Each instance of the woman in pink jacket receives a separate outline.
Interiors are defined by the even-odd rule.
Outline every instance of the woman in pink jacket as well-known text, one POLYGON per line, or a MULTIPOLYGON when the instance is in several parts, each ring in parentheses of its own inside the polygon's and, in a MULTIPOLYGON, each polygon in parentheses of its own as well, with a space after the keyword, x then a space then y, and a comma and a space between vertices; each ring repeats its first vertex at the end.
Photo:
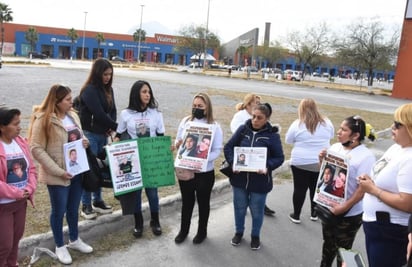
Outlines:
POLYGON ((21 127, 20 126, 20 111, 16 109, 11 109, 3 107, 0 110, 0 229, 2 229, 0 236, 0 266, 18 266, 17 260, 18 258, 18 244, 24 233, 27 203, 27 198, 33 204, 33 195, 36 189, 37 179, 35 165, 31 157, 29 147, 25 139, 20 136, 21 127))

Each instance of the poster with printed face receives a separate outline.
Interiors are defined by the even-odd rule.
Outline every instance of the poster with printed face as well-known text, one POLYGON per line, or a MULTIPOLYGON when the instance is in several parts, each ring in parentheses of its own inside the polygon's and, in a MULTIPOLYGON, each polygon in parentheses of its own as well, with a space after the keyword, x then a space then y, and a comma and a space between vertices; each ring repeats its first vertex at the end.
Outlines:
POLYGON ((349 172, 348 165, 345 157, 334 152, 328 151, 321 165, 319 176, 317 182, 317 187, 315 191, 314 202, 315 202, 325 207, 330 208, 336 205, 344 202, 347 198, 347 175, 349 172))
POLYGON ((139 189, 143 186, 139 156, 138 149, 138 145, 136 140, 129 140, 113 143, 106 147, 106 152, 109 163, 110 171, 112 179, 114 193, 116 196, 128 193, 139 189))
POLYGON ((235 160, 233 166, 233 170, 241 172, 241 171, 248 172, 257 172, 260 170, 266 170, 267 151, 267 147, 234 147, 234 156, 235 160))
POLYGON ((66 142, 63 146, 65 163, 66 165, 66 171, 72 175, 74 176, 80 174, 89 170, 90 168, 88 162, 85 148, 83 146, 82 139, 78 139, 78 140, 67 143, 66 142))
POLYGON ((187 169, 196 170, 203 172, 206 171, 208 160, 209 155, 214 134, 214 124, 207 124, 191 122, 187 122, 185 126, 183 138, 183 142, 179 148, 175 160, 174 166, 187 169))

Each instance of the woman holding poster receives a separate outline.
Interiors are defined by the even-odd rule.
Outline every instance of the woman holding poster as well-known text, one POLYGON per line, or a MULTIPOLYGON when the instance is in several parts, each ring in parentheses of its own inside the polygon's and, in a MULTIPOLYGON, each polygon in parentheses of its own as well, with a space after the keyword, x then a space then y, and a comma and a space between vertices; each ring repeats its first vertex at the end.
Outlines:
POLYGON ((266 197, 273 187, 273 182, 272 171, 277 168, 283 163, 284 159, 283 149, 277 127, 272 127, 269 121, 272 112, 271 105, 267 104, 257 104, 252 111, 252 118, 248 120, 237 130, 224 147, 224 153, 226 161, 232 166, 236 162, 237 158, 234 151, 236 147, 250 147, 266 148, 266 167, 255 172, 235 171, 230 180, 233 192, 233 201, 235 217, 235 236, 231 239, 231 244, 235 246, 240 244, 243 238, 246 213, 248 206, 251 212, 252 220, 251 241, 250 245, 252 250, 258 250, 260 247, 260 232, 263 222, 266 197))
POLYGON ((69 166, 65 165, 64 154, 64 144, 71 142, 70 133, 74 131, 81 133, 80 137, 83 147, 89 147, 89 142, 82 130, 80 120, 76 112, 72 109, 73 101, 70 87, 57 84, 51 87, 47 95, 40 106, 34 107, 34 113, 32 116, 29 131, 29 139, 31 151, 33 156, 40 166, 39 171, 39 180, 47 185, 51 205, 50 224, 56 247, 56 254, 59 261, 64 264, 71 264, 72 260, 71 256, 67 248, 77 250, 83 253, 91 253, 93 248, 81 240, 78 235, 78 211, 83 190, 82 185, 82 175, 74 175, 70 174, 69 166), (65 214, 69 230, 69 243, 65 246, 63 235, 63 221, 65 214))
POLYGON ((210 210, 210 198, 212 189, 215 181, 214 162, 219 156, 223 146, 223 133, 221 127, 214 119, 212 105, 210 98, 206 93, 199 93, 194 96, 192 103, 192 111, 190 116, 183 118, 179 125, 175 142, 175 149, 179 149, 183 142, 185 136, 190 131, 208 131, 208 136, 210 131, 212 136, 210 145, 208 145, 209 152, 206 159, 207 163, 204 171, 200 170, 195 171, 193 179, 185 180, 179 180, 179 185, 182 198, 181 221, 181 225, 179 233, 174 239, 177 244, 182 243, 186 238, 189 232, 192 214, 195 203, 197 198, 199 214, 198 228, 196 236, 192 239, 194 244, 199 244, 203 242, 207 236, 207 227, 210 210))
MULTIPOLYGON (((332 145, 328 150, 322 150, 319 155, 319 159, 321 163, 329 151, 341 156, 347 164, 348 174, 343 168, 336 172, 333 178, 331 193, 336 196, 343 197, 347 200, 342 203, 333 206, 330 210, 334 215, 344 215, 335 223, 322 221, 323 244, 322 253, 321 267, 327 267, 331 266, 338 252, 338 248, 351 249, 357 232, 362 224, 362 201, 363 194, 358 186, 357 177, 364 173, 369 173, 375 161, 375 156, 362 142, 367 135, 365 122, 358 116, 352 116, 345 119, 341 124, 337 132, 337 138, 339 142, 332 145)), ((338 257, 338 267, 342 263, 340 257, 338 257)))
MULTIPOLYGON (((117 129, 116 140, 119 140, 123 133, 127 132, 131 139, 160 136, 164 136, 165 130, 162 113, 158 109, 158 103, 154 96, 151 86, 147 81, 138 80, 133 85, 130 91, 128 107, 121 111, 117 129), (142 124, 145 129, 146 130, 142 131, 142 124)), ((149 203, 151 214, 150 226, 154 235, 158 236, 162 234, 162 231, 159 220, 159 200, 157 188, 150 188, 146 187, 145 192, 149 203)), ((137 194, 137 199, 133 198, 132 204, 135 204, 134 212, 135 224, 133 235, 137 238, 141 237, 143 233, 143 217, 141 209, 141 189, 137 190, 138 191, 129 194, 137 194)), ((122 204, 123 213, 127 215, 126 208, 123 204, 122 200, 123 196, 119 196, 122 204)), ((129 201, 124 201, 125 203, 129 201)))

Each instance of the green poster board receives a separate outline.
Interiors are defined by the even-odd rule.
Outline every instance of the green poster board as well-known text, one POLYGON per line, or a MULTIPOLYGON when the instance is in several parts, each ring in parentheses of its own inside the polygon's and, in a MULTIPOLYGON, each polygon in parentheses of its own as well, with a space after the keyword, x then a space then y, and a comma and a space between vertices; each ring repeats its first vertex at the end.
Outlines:
POLYGON ((157 136, 159 137, 141 138, 137 138, 138 147, 143 183, 143 187, 149 187, 149 188, 173 185, 175 184, 174 161, 172 151, 170 150, 171 146, 171 136, 157 136))

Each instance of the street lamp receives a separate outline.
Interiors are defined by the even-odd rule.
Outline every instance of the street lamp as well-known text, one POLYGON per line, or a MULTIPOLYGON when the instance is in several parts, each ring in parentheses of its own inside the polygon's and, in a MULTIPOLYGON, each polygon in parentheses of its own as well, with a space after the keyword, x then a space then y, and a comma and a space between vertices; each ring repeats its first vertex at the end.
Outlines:
POLYGON ((207 38, 208 32, 209 16, 210 0, 208 0, 208 1, 207 18, 205 34, 205 43, 204 58, 203 67, 204 71, 206 69, 206 65, 207 61, 206 62, 207 54, 207 38))
POLYGON ((84 21, 83 37, 82 44, 82 54, 81 58, 83 61, 84 57, 85 41, 85 37, 86 21, 87 13, 89 12, 85 11, 84 14, 85 14, 84 21))
POLYGON ((140 51, 141 41, 142 29, 142 25, 143 9, 144 5, 141 5, 141 9, 140 26, 139 30, 138 47, 138 51, 137 55, 138 63, 140 63, 140 51))

